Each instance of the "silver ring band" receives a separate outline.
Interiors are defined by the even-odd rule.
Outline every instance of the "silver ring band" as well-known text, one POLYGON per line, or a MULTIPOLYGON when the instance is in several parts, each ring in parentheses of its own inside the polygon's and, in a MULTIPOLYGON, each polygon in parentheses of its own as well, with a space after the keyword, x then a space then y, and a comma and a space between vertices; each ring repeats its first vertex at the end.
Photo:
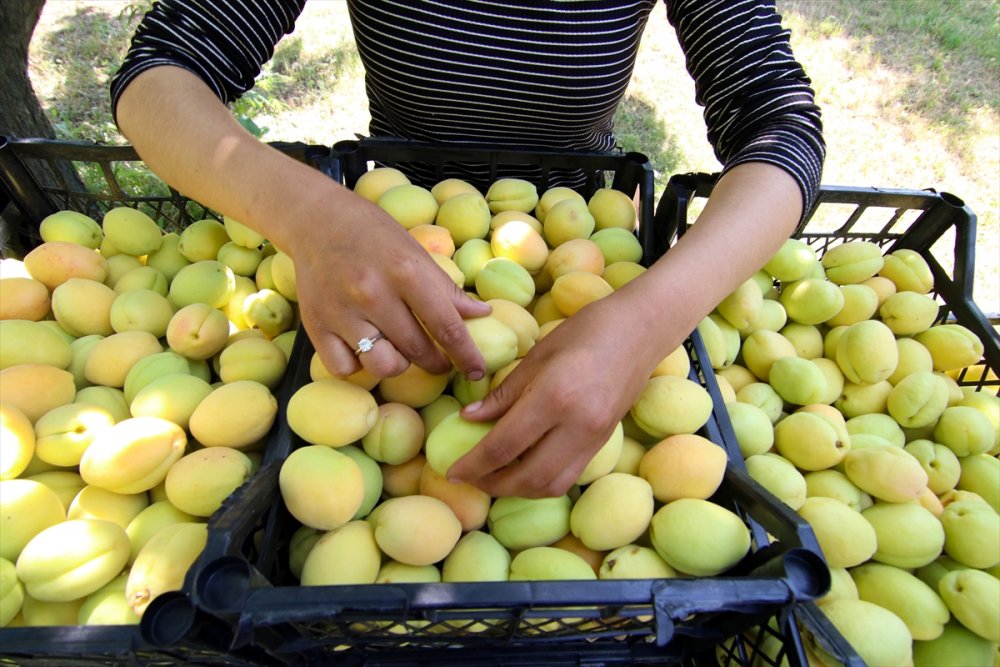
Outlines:
POLYGON ((362 353, 371 351, 378 340, 384 338, 384 334, 378 332, 372 336, 363 338, 358 341, 354 353, 357 357, 362 353))

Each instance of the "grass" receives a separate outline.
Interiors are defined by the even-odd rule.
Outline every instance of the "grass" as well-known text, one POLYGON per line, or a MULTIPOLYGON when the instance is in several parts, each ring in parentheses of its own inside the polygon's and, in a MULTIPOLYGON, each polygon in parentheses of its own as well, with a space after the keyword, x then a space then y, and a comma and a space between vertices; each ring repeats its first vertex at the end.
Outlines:
MULTIPOLYGON (((823 113, 828 152, 824 183, 947 191, 960 196, 978 214, 976 300, 988 312, 1000 312, 1000 280, 996 271, 1000 252, 1000 4, 995 0, 776 0, 798 57, 813 81, 823 113)), ((273 60, 266 66, 253 93, 234 104, 234 113, 265 140, 300 141, 328 144, 368 132, 363 73, 354 45, 344 2, 309 2, 295 32, 279 44, 273 60)), ((29 74, 61 138, 124 144, 110 118, 106 84, 122 58, 144 2, 112 0, 63 0, 46 4, 32 43, 29 74)), ((656 167, 659 190, 672 172, 715 171, 720 166, 705 138, 705 126, 681 52, 661 5, 654 10, 639 53, 634 76, 615 121, 620 147, 646 153, 656 167)))
POLYGON ((807 2, 800 1, 789 4, 805 23, 799 29, 807 35, 818 18, 826 34, 831 36, 856 35, 866 57, 879 63, 891 63, 914 74, 915 78, 906 88, 904 97, 913 111, 925 114, 945 125, 957 122, 959 127, 963 127, 963 115, 979 105, 986 105, 996 112, 998 106, 996 78, 997 64, 997 3, 990 0, 957 0, 930 2, 863 2, 859 0, 811 0, 807 2), (834 18, 830 12, 837 9, 844 13, 841 18, 834 18))

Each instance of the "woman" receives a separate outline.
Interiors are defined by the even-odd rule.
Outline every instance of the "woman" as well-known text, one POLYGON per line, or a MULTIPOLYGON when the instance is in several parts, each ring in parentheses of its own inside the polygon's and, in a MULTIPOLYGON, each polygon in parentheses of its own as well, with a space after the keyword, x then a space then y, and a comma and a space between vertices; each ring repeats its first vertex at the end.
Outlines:
MULTIPOLYGON (((820 117, 808 79, 793 56, 772 0, 673 0, 666 2, 667 15, 678 34, 723 174, 696 225, 656 265, 615 293, 588 306, 543 338, 495 391, 462 412, 470 420, 498 420, 486 438, 449 470, 450 479, 472 482, 493 495, 543 496, 564 494, 623 417, 657 363, 680 344, 714 306, 768 260, 808 211, 818 186, 824 154, 820 117)), ((183 193, 256 229, 294 258, 303 324, 327 368, 343 377, 364 367, 380 378, 401 373, 411 362, 437 374, 454 366, 472 380, 483 378, 484 364, 461 320, 489 313, 489 307, 461 293, 406 231, 376 206, 254 139, 240 127, 224 105, 249 89, 280 38, 291 31, 305 0, 163 0, 145 17, 111 89, 118 126, 153 170, 183 193)), ((372 134, 436 142, 471 142, 570 150, 606 150, 615 146, 612 119, 631 76, 642 31, 656 0, 504 0, 403 2, 352 0, 348 8, 365 71, 372 134)), ((461 175, 476 183, 483 171, 468 164, 461 175)), ((425 185, 427 176, 411 166, 410 176, 425 185)), ((574 186, 574 174, 568 172, 561 183, 574 186)))

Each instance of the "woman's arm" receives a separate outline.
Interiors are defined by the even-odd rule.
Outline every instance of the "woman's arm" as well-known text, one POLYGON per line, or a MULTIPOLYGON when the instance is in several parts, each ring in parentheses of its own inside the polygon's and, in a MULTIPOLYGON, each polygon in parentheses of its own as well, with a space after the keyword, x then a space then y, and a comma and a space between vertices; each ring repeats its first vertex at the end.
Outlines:
POLYGON ((472 300, 454 285, 407 232, 379 208, 312 169, 267 146, 242 129, 223 103, 248 89, 279 38, 290 30, 303 0, 241 4, 165 0, 145 17, 124 63, 111 85, 116 119, 122 131, 154 172, 186 195, 257 230, 293 258, 296 266, 300 311, 305 328, 326 366, 339 375, 349 375, 363 366, 379 377, 398 374, 413 362, 435 373, 449 370, 450 358, 460 370, 474 377, 484 374, 484 363, 462 323, 463 318, 488 313, 490 308, 472 300), (354 353, 355 343, 380 331, 387 337, 358 358, 354 353))
POLYGON ((306 331, 327 367, 343 376, 361 368, 353 350, 356 341, 382 331, 387 338, 359 358, 366 369, 381 377, 402 372, 412 361, 433 372, 446 372, 451 364, 435 340, 463 373, 484 374, 484 362, 463 325, 463 317, 487 314, 490 308, 466 296, 434 262, 410 234, 384 211, 321 174, 264 144, 245 131, 202 81, 188 71, 174 67, 157 67, 141 73, 122 94, 118 106, 119 124, 142 158, 167 182, 190 197, 253 228, 291 256, 295 262, 300 311, 306 331))
POLYGON ((803 216, 809 211, 818 189, 825 153, 821 118, 809 78, 792 53, 789 31, 783 28, 773 0, 666 0, 668 21, 673 25, 686 59, 686 66, 695 83, 697 103, 703 105, 708 139, 725 172, 747 162, 763 162, 782 168, 795 180, 801 192, 803 216))
POLYGON ((475 421, 499 420, 480 444, 449 470, 451 479, 473 482, 493 495, 547 496, 564 494, 632 405, 657 363, 679 346, 703 318, 733 289, 759 269, 793 231, 801 215, 801 194, 797 183, 782 169, 763 163, 746 163, 727 172, 719 181, 706 207, 690 230, 651 268, 609 296, 583 308, 540 340, 501 385, 479 404, 467 407, 462 414, 475 421))
POLYGON ((474 483, 495 495, 559 495, 566 491, 629 409, 658 361, 678 346, 717 304, 764 264, 789 236, 807 213, 816 194, 825 153, 819 114, 808 78, 794 57, 772 0, 667 0, 668 17, 675 28, 696 85, 697 101, 704 106, 709 139, 725 169, 698 221, 653 267, 615 293, 582 309, 541 340, 498 388, 479 405, 466 407, 463 414, 473 420, 500 420, 478 446, 454 465, 449 476, 474 483))

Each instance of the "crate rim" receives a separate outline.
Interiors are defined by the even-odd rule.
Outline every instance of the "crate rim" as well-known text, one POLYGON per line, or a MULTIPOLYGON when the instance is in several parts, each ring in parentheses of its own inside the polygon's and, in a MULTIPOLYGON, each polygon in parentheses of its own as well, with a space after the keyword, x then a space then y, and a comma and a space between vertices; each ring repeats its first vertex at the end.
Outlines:
MULTIPOLYGON (((1000 322, 1000 314, 985 314, 971 297, 974 275, 977 216, 961 197, 932 189, 923 190, 822 184, 815 202, 791 238, 875 238, 892 242, 886 250, 909 249, 918 251, 928 263, 934 275, 935 289, 949 306, 958 324, 984 332, 984 359, 993 370, 1000 370, 1000 334, 992 326, 993 322, 1000 322), (826 232, 809 231, 808 221, 822 204, 853 204, 857 209, 839 229, 826 232), (859 217, 864 209, 873 206, 898 210, 881 232, 849 232, 850 227, 859 217), (950 276, 931 253, 931 246, 951 228, 955 228, 955 266, 950 276), (886 230, 896 221, 904 208, 923 212, 903 233, 888 234, 886 230)), ((659 200, 655 216, 656 244, 663 252, 684 230, 687 209, 693 197, 706 198, 711 193, 720 174, 703 172, 690 172, 672 175, 659 200)))

